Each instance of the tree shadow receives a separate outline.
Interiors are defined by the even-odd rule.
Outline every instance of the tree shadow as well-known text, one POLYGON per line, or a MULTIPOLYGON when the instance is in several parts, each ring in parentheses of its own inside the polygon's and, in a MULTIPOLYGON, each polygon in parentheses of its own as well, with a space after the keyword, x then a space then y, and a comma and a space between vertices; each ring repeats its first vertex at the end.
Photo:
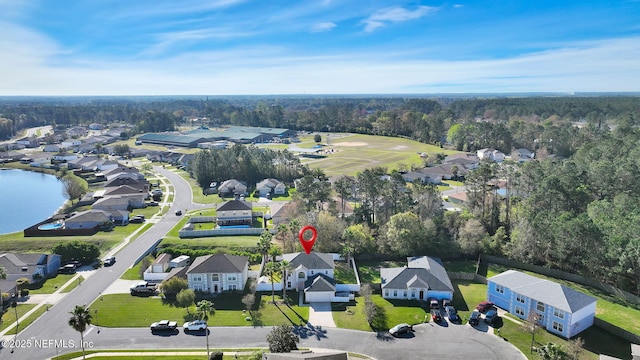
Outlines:
POLYGON ((388 330, 387 322, 388 318, 385 309, 381 307, 377 307, 377 311, 370 324, 370 327, 375 331, 379 332, 388 330))
POLYGON ((262 318, 261 320, 262 315, 260 311, 259 310, 255 310, 253 311, 249 311, 249 316, 251 316, 251 318, 252 326, 257 327, 263 327, 264 325, 262 318))
POLYGON ((299 319, 300 320, 304 323, 308 323, 308 319, 306 319, 303 317, 296 311, 287 303, 286 305, 299 319))
POLYGON ((309 337, 314 337, 318 340, 321 340, 323 338, 327 338, 327 331, 323 330, 321 326, 314 326, 308 323, 306 325, 296 326, 294 325, 293 333, 300 337, 302 339, 311 338, 309 337))
POLYGON ((391 342, 389 341, 393 341, 396 339, 387 331, 377 331, 376 334, 376 339, 380 341, 391 342))
POLYGON ((293 321, 277 304, 273 304, 283 315, 293 326, 299 325, 293 321))

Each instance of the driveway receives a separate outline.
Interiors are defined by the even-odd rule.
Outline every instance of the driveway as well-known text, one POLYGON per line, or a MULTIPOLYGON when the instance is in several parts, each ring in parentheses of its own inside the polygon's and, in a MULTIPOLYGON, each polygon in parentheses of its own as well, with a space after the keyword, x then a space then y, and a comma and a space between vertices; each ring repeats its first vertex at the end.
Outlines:
POLYGON ((130 288, 144 281, 140 280, 128 280, 118 279, 112 283, 103 293, 103 295, 110 294, 115 294, 130 293, 130 288))
POLYGON ((332 316, 331 305, 330 303, 326 303, 311 303, 309 310, 309 317, 308 322, 311 326, 318 327, 330 327, 335 328, 336 326, 332 316))

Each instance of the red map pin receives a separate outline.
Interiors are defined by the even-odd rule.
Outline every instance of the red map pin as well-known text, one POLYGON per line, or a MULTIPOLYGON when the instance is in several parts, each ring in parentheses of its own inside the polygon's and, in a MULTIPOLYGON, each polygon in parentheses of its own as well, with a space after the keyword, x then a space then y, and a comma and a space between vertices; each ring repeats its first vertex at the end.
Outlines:
POLYGON ((310 254, 311 251, 317 238, 317 230, 312 226, 309 225, 305 226, 300 229, 298 237, 301 244, 306 253, 306 254, 310 254), (308 231, 312 232, 311 233, 311 238, 307 240, 304 236, 305 232, 307 232, 308 231))

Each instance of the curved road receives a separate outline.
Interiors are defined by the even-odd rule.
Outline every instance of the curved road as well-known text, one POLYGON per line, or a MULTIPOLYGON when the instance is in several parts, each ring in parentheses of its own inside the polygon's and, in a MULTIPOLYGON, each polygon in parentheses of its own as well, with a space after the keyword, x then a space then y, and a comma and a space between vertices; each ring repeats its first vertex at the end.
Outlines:
MULTIPOLYGON (((117 255, 118 261, 112 267, 99 269, 81 285, 77 287, 17 336, 19 347, 0 349, 0 359, 45 359, 70 351, 79 350, 79 334, 68 325, 69 313, 76 305, 93 303, 107 287, 121 276, 139 257, 147 251, 181 219, 174 215, 175 211, 200 207, 193 204, 191 188, 185 180, 173 172, 156 167, 156 171, 167 178, 174 186, 175 200, 168 212, 160 221, 120 251, 117 255)), ((499 338, 467 326, 458 325, 442 326, 431 324, 423 324, 415 326, 415 332, 409 337, 396 339, 382 334, 343 329, 326 329, 307 327, 295 328, 301 339, 299 346, 304 347, 338 349, 366 354, 379 359, 467 359, 508 360, 525 358, 515 347, 499 338)), ((179 330, 175 334, 153 335, 148 329, 132 328, 98 328, 91 326, 84 335, 88 348, 111 349, 205 348, 205 340, 202 334, 186 334, 179 330)), ((271 327, 212 327, 209 339, 211 347, 267 347, 266 336, 271 327)), ((6 336, 4 340, 15 339, 6 336)))

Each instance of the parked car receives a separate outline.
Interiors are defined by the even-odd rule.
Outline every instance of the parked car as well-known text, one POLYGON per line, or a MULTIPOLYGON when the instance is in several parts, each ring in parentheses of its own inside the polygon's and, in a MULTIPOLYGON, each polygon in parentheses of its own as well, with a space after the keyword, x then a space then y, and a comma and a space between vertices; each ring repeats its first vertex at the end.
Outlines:
POLYGON ((481 311, 479 312, 484 313, 486 312, 494 307, 494 304, 488 301, 483 301, 476 306, 476 310, 481 311))
POLYGON ((59 268, 58 271, 59 274, 74 274, 76 271, 76 266, 72 264, 68 264, 59 268))
POLYGON ((470 315, 469 321, 468 321, 470 325, 478 325, 481 317, 481 314, 478 310, 474 310, 470 315))
POLYGON ((181 210, 177 210, 175 213, 176 216, 181 216, 182 215, 182 211, 181 210))
POLYGON ((450 322, 455 323, 459 322, 460 319, 455 308, 452 306, 450 305, 445 307, 446 312, 450 322))
POLYGON ((429 302, 430 309, 439 309, 440 307, 439 303, 437 299, 431 299, 429 302))
POLYGON ((103 262, 103 266, 110 266, 114 264, 115 264, 116 260, 115 256, 110 256, 112 257, 107 257, 103 262))
POLYGON ((412 326, 405 323, 403 323, 395 326, 390 329, 389 328, 389 333, 393 336, 397 336, 401 334, 407 333, 411 331, 413 331, 412 326))
POLYGON ((143 223, 145 221, 144 216, 135 216, 129 219, 129 223, 143 223))
POLYGON ((490 325, 493 325, 498 317, 497 312, 495 309, 491 309, 486 312, 484 322, 490 325))
POLYGON ((150 201, 152 202, 147 202, 146 205, 149 206, 159 206, 159 203, 155 201, 150 201))
POLYGON ((451 300, 449 299, 443 299, 442 302, 442 306, 446 308, 447 306, 451 306, 451 300))
POLYGON ((177 322, 173 321, 165 320, 160 320, 162 321, 155 322, 150 325, 151 332, 152 331, 160 331, 175 330, 177 327, 177 322))
POLYGON ((190 330, 188 331, 192 331, 205 330, 207 327, 207 322, 203 320, 195 320, 188 322, 184 323, 183 327, 185 331, 190 330))
POLYGON ((442 317, 439 310, 437 309, 432 309, 431 312, 431 316, 433 321, 437 323, 439 323, 442 321, 442 317))

